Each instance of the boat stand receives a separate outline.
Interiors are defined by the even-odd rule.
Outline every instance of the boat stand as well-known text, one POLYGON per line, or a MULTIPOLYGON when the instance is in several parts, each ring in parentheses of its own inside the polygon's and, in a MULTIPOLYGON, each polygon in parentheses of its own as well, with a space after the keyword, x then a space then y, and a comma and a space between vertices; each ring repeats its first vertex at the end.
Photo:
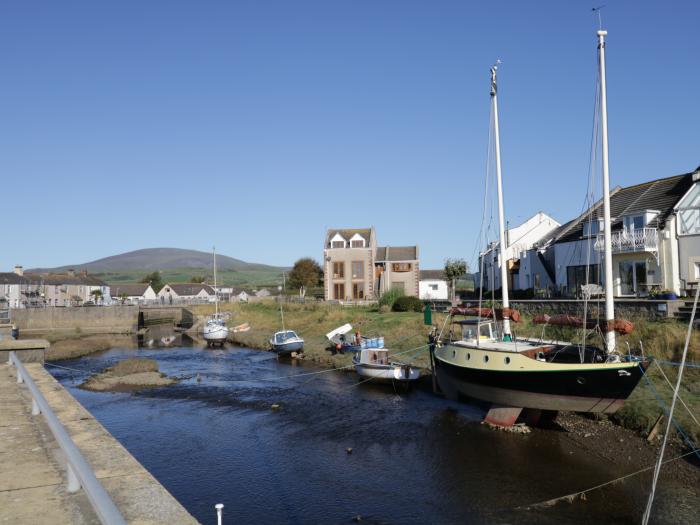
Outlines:
POLYGON ((514 425, 521 413, 523 409, 518 407, 503 406, 494 404, 486 415, 484 419, 485 422, 491 425, 499 427, 510 427, 514 425))

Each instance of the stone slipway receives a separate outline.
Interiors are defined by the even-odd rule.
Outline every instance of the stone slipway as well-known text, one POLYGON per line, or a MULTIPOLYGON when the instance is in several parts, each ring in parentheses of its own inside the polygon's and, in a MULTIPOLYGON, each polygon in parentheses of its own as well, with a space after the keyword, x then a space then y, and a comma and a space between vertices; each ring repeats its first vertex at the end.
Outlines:
MULTIPOLYGON (((29 524, 98 523, 86 496, 82 490, 74 494, 66 493, 66 476, 60 450, 42 416, 31 416, 31 398, 25 386, 16 383, 16 370, 3 362, 0 366, 0 523, 29 524)), ((39 363, 27 363, 25 367, 63 425, 128 523, 138 525, 163 524, 194 524, 198 523, 166 489, 79 403, 39 363)))

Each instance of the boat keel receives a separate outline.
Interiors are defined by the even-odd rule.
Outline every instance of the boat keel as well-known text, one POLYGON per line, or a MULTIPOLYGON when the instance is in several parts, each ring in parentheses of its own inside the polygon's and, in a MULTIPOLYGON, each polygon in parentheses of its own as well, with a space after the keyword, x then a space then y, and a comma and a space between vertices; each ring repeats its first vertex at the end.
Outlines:
POLYGON ((510 427, 514 425, 521 413, 523 409, 519 407, 514 407, 498 405, 494 404, 486 415, 484 421, 491 425, 501 427, 510 427))

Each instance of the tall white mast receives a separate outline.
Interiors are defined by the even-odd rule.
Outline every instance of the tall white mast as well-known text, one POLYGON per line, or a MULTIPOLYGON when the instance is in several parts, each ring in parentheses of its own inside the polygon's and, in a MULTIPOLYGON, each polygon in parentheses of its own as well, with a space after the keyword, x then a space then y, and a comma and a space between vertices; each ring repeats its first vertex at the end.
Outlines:
POLYGON ((499 219, 500 257, 500 267, 502 298, 502 304, 504 312, 503 319, 503 339, 509 341, 511 340, 510 322, 506 312, 509 307, 507 262, 508 249, 506 241, 504 211, 501 170, 500 147, 499 127, 496 74, 499 61, 491 69, 491 95, 494 125, 494 139, 498 202, 499 219))
POLYGON ((215 247, 213 247, 213 254, 214 276, 214 280, 215 302, 215 314, 218 319, 218 299, 217 279, 216 260, 216 256, 215 247))
POLYGON ((606 351, 611 354, 616 348, 615 332, 611 330, 614 319, 613 281, 610 203, 610 191, 608 157, 608 139, 607 116, 606 83, 605 48, 605 37, 608 31, 602 30, 597 30, 598 42, 600 86, 601 92, 602 155, 603 187, 604 233, 605 308, 606 320, 606 351))

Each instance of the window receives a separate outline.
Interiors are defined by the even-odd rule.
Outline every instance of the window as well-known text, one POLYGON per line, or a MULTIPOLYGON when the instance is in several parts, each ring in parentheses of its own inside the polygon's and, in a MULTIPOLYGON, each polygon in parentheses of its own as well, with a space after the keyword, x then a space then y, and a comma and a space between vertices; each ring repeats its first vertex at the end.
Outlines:
POLYGON ((644 215, 636 215, 634 216, 626 216, 623 218, 623 222, 625 229, 629 230, 644 229, 644 215))
POLYGON ((581 265, 579 266, 571 266, 567 267, 567 285, 569 290, 574 293, 578 293, 582 285, 591 284, 598 284, 599 280, 598 265, 588 265, 588 279, 586 279, 586 265, 581 265))
POLYGON ((333 248, 344 248, 345 246, 345 242, 343 241, 332 241, 331 246, 333 248))
POLYGON ((586 220, 583 224, 583 236, 586 237, 594 236, 602 231, 601 224, 601 220, 596 218, 589 219, 591 220, 586 220))
POLYGON ((338 283, 334 284, 334 299, 339 300, 344 300, 345 298, 345 288, 343 283, 338 283))
POLYGON ((362 248, 365 246, 364 241, 365 240, 352 240, 351 243, 351 247, 354 248, 362 248))
POLYGON ((534 275, 534 286, 537 290, 538 289, 541 287, 541 280, 539 272, 534 275))
POLYGON ((411 271, 412 266, 411 263, 393 263, 392 266, 392 271, 397 272, 406 272, 411 271))
POLYGON ((631 295, 643 291, 647 280, 646 261, 621 261, 618 266, 621 286, 620 295, 631 295))
POLYGON ((352 269, 352 279, 360 279, 364 278, 364 261, 352 261, 351 265, 352 269))
POLYGON ((438 285, 436 284, 430 284, 429 287, 431 290, 436 291, 438 290, 438 285))
POLYGON ((353 299, 357 300, 361 300, 365 298, 364 293, 364 283, 353 283, 353 299))
POLYGON ((344 262, 334 262, 333 265, 333 278, 344 278, 344 262))

